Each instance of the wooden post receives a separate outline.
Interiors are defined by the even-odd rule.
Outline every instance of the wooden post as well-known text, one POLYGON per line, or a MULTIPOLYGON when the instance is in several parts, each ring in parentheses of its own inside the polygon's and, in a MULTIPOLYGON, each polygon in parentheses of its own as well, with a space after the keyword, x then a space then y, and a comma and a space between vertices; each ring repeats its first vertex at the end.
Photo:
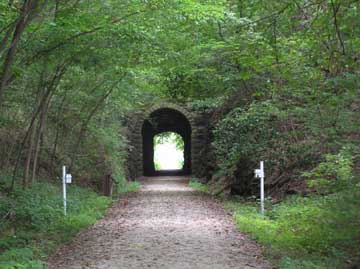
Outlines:
POLYGON ((113 187, 114 183, 111 174, 107 174, 103 177, 102 184, 102 189, 103 195, 110 197, 112 196, 113 191, 113 187))

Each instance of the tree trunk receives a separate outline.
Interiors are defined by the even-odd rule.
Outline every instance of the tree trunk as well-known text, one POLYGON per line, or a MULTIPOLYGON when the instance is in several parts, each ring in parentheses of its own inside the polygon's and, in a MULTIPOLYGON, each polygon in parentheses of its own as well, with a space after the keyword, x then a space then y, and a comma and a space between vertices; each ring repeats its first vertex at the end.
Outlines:
POLYGON ((25 164, 24 174, 22 183, 23 187, 27 187, 29 184, 29 175, 31 162, 33 150, 34 150, 34 138, 36 130, 36 129, 34 125, 30 131, 29 144, 29 146, 27 156, 25 164))
POLYGON ((46 118, 48 109, 50 105, 52 95, 51 97, 50 95, 49 99, 43 109, 40 116, 39 125, 35 142, 35 150, 33 164, 32 170, 31 183, 32 183, 35 181, 38 163, 39 152, 40 150, 41 140, 43 133, 44 128, 45 130, 46 118))
MULTIPOLYGON (((4 48, 5 50, 6 45, 8 42, 9 38, 10 38, 16 24, 16 21, 13 23, 8 27, 4 37, 3 38, 0 44, 0 58, 1 58, 4 48)), ((6 31, 6 28, 5 29, 6 31)))
POLYGON ((11 192, 13 190, 15 183, 16 176, 22 152, 27 141, 31 130, 34 128, 34 124, 37 118, 43 107, 46 103, 50 94, 53 94, 57 87, 56 85, 54 88, 55 83, 57 86, 66 69, 66 62, 62 64, 64 65, 58 66, 58 67, 52 80, 50 84, 52 86, 49 86, 42 98, 39 105, 31 119, 28 129, 22 141, 18 154, 13 172, 12 179, 12 183, 9 191, 11 192))
POLYGON ((100 108, 103 103, 109 96, 112 92, 114 88, 115 85, 113 85, 107 93, 103 96, 101 98, 90 113, 87 118, 83 123, 80 129, 79 135, 76 143, 74 147, 74 151, 72 155, 71 162, 69 168, 70 172, 75 162, 75 157, 79 149, 81 141, 83 138, 86 132, 88 125, 90 122, 92 118, 100 108))
POLYGON ((13 65, 15 58, 18 44, 23 33, 26 27, 34 17, 33 13, 37 8, 38 4, 38 0, 25 0, 22 7, 19 17, 16 22, 15 28, 11 42, 8 50, 5 57, 4 63, 2 69, 0 80, 0 107, 3 101, 3 96, 5 91, 8 86, 8 83, 11 76, 12 65, 13 65))

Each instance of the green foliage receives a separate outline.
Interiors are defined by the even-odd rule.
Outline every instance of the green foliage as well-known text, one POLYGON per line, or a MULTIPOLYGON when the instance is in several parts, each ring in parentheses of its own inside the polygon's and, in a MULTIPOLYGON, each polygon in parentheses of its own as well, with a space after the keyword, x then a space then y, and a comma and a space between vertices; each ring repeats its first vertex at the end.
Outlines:
POLYGON ((32 249, 28 248, 11 248, 11 249, 4 252, 0 257, 0 268, 7 269, 18 269, 22 268, 27 269, 33 269, 42 268, 43 266, 43 262, 39 260, 33 260, 34 256, 34 253, 32 249))
POLYGON ((103 176, 104 170, 111 171, 113 175, 124 174, 124 163, 126 156, 126 149, 127 143, 123 133, 123 128, 117 123, 110 120, 108 124, 104 124, 94 123, 89 126, 89 134, 87 141, 84 142, 84 146, 88 148, 86 157, 82 159, 78 157, 77 169, 81 171, 86 171, 100 178, 103 176), (99 160, 99 154, 103 163, 101 165, 105 169, 99 171, 95 168, 96 164, 99 160), (92 151, 90 147, 96 147, 92 149, 92 151))
POLYGON ((136 181, 127 181, 125 177, 121 175, 115 175, 114 177, 117 189, 116 191, 119 195, 120 194, 131 192, 136 192, 140 187, 140 183, 136 181))
POLYGON ((166 167, 164 167, 163 162, 167 160, 164 159, 168 158, 167 154, 172 154, 171 150, 174 150, 174 147, 179 156, 178 159, 178 163, 174 163, 175 168, 181 169, 184 165, 183 153, 184 151, 184 141, 183 137, 179 134, 174 132, 164 132, 158 134, 154 136, 153 140, 154 144, 154 164, 156 170, 166 170, 166 167), (158 151, 161 145, 164 145, 163 151, 158 151))
POLYGON ((184 151, 184 141, 181 135, 178 134, 173 132, 164 132, 154 136, 154 147, 155 147, 159 144, 169 143, 171 144, 175 144, 177 149, 180 151, 184 151))
POLYGON ((360 188, 356 186, 328 196, 322 197, 315 196, 306 198, 302 197, 291 197, 281 203, 268 208, 264 217, 258 213, 258 204, 235 201, 225 203, 227 207, 234 212, 234 217, 240 230, 249 233, 251 237, 267 247, 268 254, 278 263, 280 268, 344 268, 345 264, 350 262, 357 265, 360 261, 360 255, 359 251, 360 243, 357 239, 360 235, 360 228, 359 215, 360 205, 359 201, 360 195, 360 188))
POLYGON ((204 184, 198 181, 199 180, 195 178, 191 178, 191 180, 189 182, 189 187, 190 187, 198 191, 202 192, 207 193, 209 192, 209 188, 207 184, 204 184))
POLYGON ((161 165, 159 161, 155 160, 154 159, 154 164, 155 170, 161 170, 161 165))
POLYGON ((345 147, 337 154, 325 154, 325 161, 321 162, 313 169, 309 172, 303 173, 303 176, 309 179, 308 183, 310 187, 314 187, 317 191, 324 194, 325 193, 338 191, 348 187, 354 184, 354 178, 353 173, 354 161, 356 158, 354 147, 345 147))
POLYGON ((217 159, 219 162, 219 166, 223 169, 227 169, 234 166, 242 159, 246 158, 252 161, 258 160, 260 158, 265 157, 266 150, 274 144, 277 137, 276 121, 278 121, 279 113, 278 109, 269 102, 252 103, 248 109, 236 108, 232 111, 222 120, 219 123, 214 131, 215 139, 213 144, 215 149, 217 159))
POLYGON ((57 185, 44 182, 39 182, 26 189, 17 188, 10 196, 1 197, 0 216, 7 216, 0 224, 0 267, 9 269, 22 268, 41 268, 45 257, 54 250, 56 246, 71 239, 76 233, 94 223, 97 219, 101 218, 111 202, 108 198, 99 196, 90 190, 72 185, 68 185, 68 214, 64 218, 60 181, 57 185))
MULTIPOLYGON (((126 114, 163 98, 190 102, 194 109, 207 112, 218 109, 216 115, 219 121, 214 130, 213 154, 216 160, 212 164, 219 174, 237 178, 242 183, 249 185, 246 179, 259 159, 265 160, 267 174, 275 177, 268 180, 305 178, 322 194, 340 195, 343 201, 348 187, 355 181, 350 172, 355 163, 347 149, 338 150, 349 144, 359 144, 360 64, 360 38, 359 1, 346 0, 314 1, 301 0, 295 1, 260 0, 146 1, 87 1, 70 0, 66 1, 33 1, 40 4, 30 22, 26 25, 10 67, 10 79, 5 83, 4 101, 0 105, 0 170, 12 170, 19 159, 18 172, 22 171, 29 152, 34 152, 35 136, 39 144, 39 157, 34 172, 54 175, 59 161, 71 165, 72 173, 84 183, 99 187, 99 179, 109 172, 115 176, 120 192, 137 189, 138 183, 126 183, 123 166, 127 151, 132 149, 125 137, 126 114), (41 129, 41 114, 46 117, 41 129), (31 123, 36 133, 31 136, 31 123), (42 106, 42 99, 48 105, 42 106)), ((84 226, 94 217, 80 214, 82 201, 74 201, 71 211, 79 207, 77 213, 63 221, 60 212, 61 201, 47 197, 36 183, 30 190, 38 188, 37 194, 18 189, 10 196, 0 196, 0 217, 11 212, 14 223, 33 231, 41 231, 45 225, 49 228, 60 222, 66 225, 84 226)), ((7 54, 15 45, 10 41, 16 30, 10 26, 21 16, 23 1, 0 1, 0 63, 6 63, 7 54)), ((21 245, 8 254, 16 262, 20 256, 38 255, 37 251, 21 243, 27 236, 9 237, 3 244, 21 245)), ((284 258, 282 265, 290 267, 316 267, 312 262, 284 258)), ((309 209, 309 216, 315 216, 316 206, 309 203, 304 206, 309 209)), ((323 213, 333 204, 323 201, 318 205, 323 213)), ((2 64, 0 72, 2 80, 6 64, 2 64)), ((52 196, 56 191, 49 187, 47 191, 52 196)), ((259 229, 274 222, 261 223, 259 229)), ((297 249, 304 247, 295 240, 297 249)), ((36 163, 32 154, 29 163, 36 163)))
POLYGON ((210 97, 202 99, 198 99, 193 100, 191 104, 194 109, 198 111, 202 111, 201 110, 210 112, 222 106, 224 101, 224 96, 218 96, 216 97, 210 97))
POLYGON ((310 185, 316 189, 320 195, 314 193, 308 197, 292 196, 277 204, 267 203, 265 216, 259 215, 259 204, 240 199, 226 202, 226 207, 234 213, 234 217, 240 230, 244 231, 259 242, 267 247, 267 251, 270 256, 280 268, 344 268, 347 263, 359 265, 360 259, 360 243, 357 239, 360 235, 360 220, 359 216, 360 204, 360 178, 354 175, 354 164, 358 155, 356 146, 344 146, 337 154, 325 154, 323 161, 310 171, 302 174, 308 179, 310 185))

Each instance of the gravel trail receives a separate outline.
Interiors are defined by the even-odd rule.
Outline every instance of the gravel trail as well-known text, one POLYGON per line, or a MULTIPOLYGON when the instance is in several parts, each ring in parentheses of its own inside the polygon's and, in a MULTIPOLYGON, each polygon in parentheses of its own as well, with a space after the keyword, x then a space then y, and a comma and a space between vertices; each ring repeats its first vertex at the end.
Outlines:
POLYGON ((106 217, 87 230, 79 234, 70 244, 60 247, 57 251, 49 260, 49 269, 74 269, 95 268, 99 269, 126 268, 182 268, 216 269, 239 268, 271 268, 268 262, 262 257, 260 249, 255 243, 244 235, 237 231, 230 215, 226 213, 220 204, 208 196, 193 190, 187 186, 188 179, 180 177, 143 178, 140 191, 119 200, 108 212, 106 217))

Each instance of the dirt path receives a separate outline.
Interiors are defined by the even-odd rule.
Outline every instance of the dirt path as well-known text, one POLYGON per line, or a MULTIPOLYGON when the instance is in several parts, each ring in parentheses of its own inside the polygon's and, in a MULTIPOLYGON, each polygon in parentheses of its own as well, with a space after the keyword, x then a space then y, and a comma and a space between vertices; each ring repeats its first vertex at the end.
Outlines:
POLYGON ((112 207, 106 217, 88 230, 78 235, 70 245, 61 247, 50 259, 49 268, 65 268, 156 268, 197 268, 201 269, 212 268, 271 268, 267 262, 263 259, 256 244, 237 231, 230 216, 225 212, 219 204, 209 197, 193 190, 187 186, 187 180, 179 178, 164 177, 158 178, 145 179, 139 192, 121 200, 112 207))

